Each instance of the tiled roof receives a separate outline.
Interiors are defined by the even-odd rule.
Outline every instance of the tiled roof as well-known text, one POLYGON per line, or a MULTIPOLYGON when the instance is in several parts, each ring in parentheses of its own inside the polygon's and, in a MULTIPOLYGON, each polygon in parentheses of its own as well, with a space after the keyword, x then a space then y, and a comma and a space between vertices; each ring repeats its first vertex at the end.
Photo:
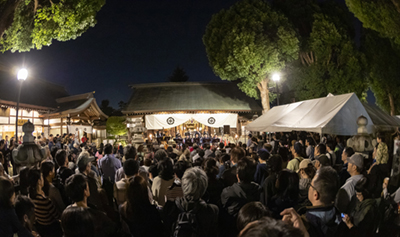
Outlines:
POLYGON ((237 85, 233 83, 216 83, 172 82, 166 83, 145 84, 137 85, 131 85, 134 91, 123 113, 127 114, 140 113, 183 111, 220 111, 243 112, 261 111, 262 109, 259 103, 254 99, 249 97, 239 89, 237 85))

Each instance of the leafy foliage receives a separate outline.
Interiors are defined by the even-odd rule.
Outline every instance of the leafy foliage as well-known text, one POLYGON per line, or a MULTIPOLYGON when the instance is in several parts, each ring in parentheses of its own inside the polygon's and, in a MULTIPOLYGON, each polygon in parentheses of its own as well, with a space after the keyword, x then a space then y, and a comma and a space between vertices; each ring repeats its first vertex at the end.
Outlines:
POLYGON ((106 125, 106 129, 107 133, 112 135, 117 136, 125 135, 127 132, 127 130, 125 122, 125 117, 112 116, 108 118, 106 125))
MULTIPOLYGON (((21 52, 36 48, 41 50, 42 46, 50 46, 53 39, 60 41, 67 41, 79 37, 87 30, 96 24, 95 18, 97 13, 105 3, 105 0, 62 0, 58 1, 38 0, 37 5, 35 0, 27 0, 19 2, 15 10, 12 25, 5 30, 4 34, 0 40, 0 48, 3 52, 10 50, 13 52, 17 51, 21 52)), ((2 4, 6 1, 0 2, 0 10, 2 4)))
POLYGON ((368 67, 370 86, 377 100, 378 105, 393 115, 400 114, 400 96, 400 67, 399 69, 400 61, 400 50, 393 48, 390 39, 382 38, 376 33, 371 31, 367 31, 365 39, 364 50, 367 56, 369 65, 368 67))
POLYGON ((400 44, 400 0, 346 0, 346 3, 350 11, 363 23, 363 27, 374 30, 380 33, 382 37, 388 38, 394 40, 398 44, 400 44))
MULTIPOLYGON (((304 17, 302 24, 296 25, 303 28, 298 30, 301 34, 302 47, 300 54, 300 60, 291 65, 291 72, 288 78, 294 90, 297 99, 302 100, 326 96, 328 93, 339 94, 354 92, 361 98, 365 98, 368 85, 365 71, 366 63, 365 55, 358 50, 352 38, 354 30, 348 18, 348 13, 336 4, 331 2, 318 5, 314 4, 312 18, 308 15, 304 17), (306 22, 307 19, 312 21, 306 22)), ((290 20, 297 21, 301 18, 300 14, 295 17, 290 20)), ((309 11, 302 12, 309 14, 309 11)))
MULTIPOLYGON (((241 0, 235 4, 228 10, 223 10, 213 16, 207 27, 203 40, 210 65, 216 75, 223 80, 238 81, 239 88, 248 95, 255 98, 269 96, 267 84, 272 73, 280 71, 285 67, 287 62, 297 59, 299 47, 299 41, 294 30, 286 17, 282 14, 273 10, 265 1, 259 0, 241 0)), ((269 109, 269 100, 267 104, 263 102, 264 109, 269 109)))
POLYGON ((171 82, 184 82, 188 81, 189 77, 187 76, 185 71, 181 67, 177 66, 179 67, 176 67, 172 74, 168 79, 171 82))

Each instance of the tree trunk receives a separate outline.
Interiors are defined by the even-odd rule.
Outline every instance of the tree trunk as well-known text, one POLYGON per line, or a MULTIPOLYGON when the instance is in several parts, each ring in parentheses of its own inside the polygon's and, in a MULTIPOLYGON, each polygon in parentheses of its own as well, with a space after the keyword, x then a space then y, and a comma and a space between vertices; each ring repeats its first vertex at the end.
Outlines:
POLYGON ((267 112, 270 108, 269 97, 268 83, 269 79, 267 78, 264 79, 264 80, 257 84, 257 86, 260 92, 261 100, 263 108, 263 114, 267 112))
POLYGON ((391 116, 395 116, 395 108, 393 95, 390 93, 388 93, 389 100, 390 106, 390 112, 391 116))
POLYGON ((0 38, 1 40, 6 30, 10 27, 13 22, 15 9, 16 9, 18 5, 22 0, 6 0, 0 7, 2 9, 0 12, 0 38))

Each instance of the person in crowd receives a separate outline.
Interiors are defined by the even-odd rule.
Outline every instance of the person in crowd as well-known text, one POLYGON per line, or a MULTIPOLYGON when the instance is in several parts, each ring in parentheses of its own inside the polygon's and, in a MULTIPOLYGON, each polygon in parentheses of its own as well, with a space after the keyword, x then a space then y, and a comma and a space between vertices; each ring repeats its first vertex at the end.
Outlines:
POLYGON ((58 188, 54 186, 53 181, 55 177, 55 166, 53 162, 51 161, 47 161, 47 160, 41 163, 41 171, 43 176, 44 182, 43 190, 46 196, 52 201, 56 208, 58 212, 58 213, 62 213, 65 208, 65 204, 58 188))
MULTIPOLYGON (((25 227, 21 224, 14 208, 15 198, 15 193, 14 186, 11 180, 4 177, 0 177, 0 236, 12 237, 14 233, 19 233, 24 232, 25 227)), ((30 235, 25 235, 28 236, 30 235)))
MULTIPOLYGON (((254 173, 256 169, 256 164, 254 160, 246 157, 239 160, 237 166, 237 178, 238 182, 232 185, 225 188, 221 193, 222 213, 225 216, 223 225, 225 228, 228 227, 235 226, 237 215, 239 211, 247 202, 257 201, 261 200, 260 199, 261 190, 259 185, 253 182, 254 178, 254 173)), ((238 231, 234 228, 230 228, 231 234, 234 234, 238 231)))
POLYGON ((66 179, 75 173, 70 169, 68 167, 68 163, 67 152, 64 150, 58 150, 55 156, 55 159, 59 167, 57 170, 57 175, 61 180, 62 184, 65 184, 66 179))
POLYGON ((157 177, 154 178, 152 186, 152 193, 154 197, 154 200, 162 207, 165 203, 165 195, 168 189, 174 182, 174 177, 173 166, 171 161, 169 158, 165 158, 165 159, 160 161, 158 164, 158 169, 159 173, 157 177))
POLYGON ((171 205, 165 205, 163 212, 163 217, 165 228, 168 231, 169 235, 180 236, 218 236, 218 218, 219 210, 217 206, 212 204, 208 204, 201 199, 206 191, 208 185, 208 181, 206 173, 197 167, 186 170, 182 178, 182 187, 184 195, 182 198, 177 198, 174 202, 170 202, 171 205), (192 221, 185 222, 183 218, 185 215, 192 221))
POLYGON ((299 166, 300 162, 304 159, 301 154, 302 154, 303 147, 302 146, 299 142, 296 142, 291 148, 291 152, 294 158, 290 161, 289 162, 287 166, 287 169, 291 170, 295 172, 296 172, 299 170, 299 166))
POLYGON ((237 228, 239 232, 243 230, 249 223, 262 219, 264 217, 270 217, 270 211, 260 202, 250 202, 246 204, 240 209, 240 210, 238 214, 237 221, 237 228))
POLYGON ((260 185, 262 185, 265 179, 268 175, 267 163, 266 163, 270 156, 270 152, 267 149, 263 148, 258 151, 258 159, 259 163, 257 164, 257 168, 254 177, 254 181, 260 185))
POLYGON ((189 149, 186 148, 186 150, 185 148, 179 158, 180 161, 184 161, 191 162, 190 159, 190 153, 189 149))
POLYGON ((225 170, 222 175, 222 179, 226 188, 227 187, 234 185, 233 184, 238 182, 237 177, 237 164, 239 160, 245 157, 245 152, 242 148, 238 147, 233 148, 230 155, 231 166, 230 168, 225 170))
POLYGON ((326 155, 326 145, 322 143, 321 143, 317 145, 314 151, 314 162, 313 160, 314 165, 317 170, 324 166, 331 166, 331 162, 329 158, 326 155))
POLYGON ((308 207, 304 217, 306 224, 308 233, 312 236, 336 236, 337 230, 340 223, 340 216, 333 204, 337 191, 338 187, 337 172, 329 165, 318 170, 311 183, 308 190, 308 198, 312 205, 311 207, 308 207))
POLYGON ((387 144, 385 142, 385 138, 383 134, 378 134, 377 137, 378 146, 376 150, 376 154, 374 159, 376 162, 372 165, 387 164, 389 159, 388 148, 387 144))
POLYGON ((355 185, 356 196, 359 202, 358 202, 354 212, 350 214, 351 215, 346 214, 343 219, 349 230, 347 232, 347 236, 375 236, 377 226, 378 222, 377 218, 379 217, 377 205, 376 200, 372 198, 371 194, 368 190, 368 180, 366 177, 362 177, 355 185))
POLYGON ((88 200, 91 195, 88 178, 81 174, 75 174, 67 179, 65 188, 68 195, 73 203, 67 207, 63 214, 71 210, 68 209, 78 207, 83 208, 88 211, 89 216, 94 220, 94 230, 95 236, 114 236, 117 230, 116 225, 107 217, 105 213, 97 209, 96 206, 91 205, 88 200))
POLYGON ((209 143, 207 143, 203 146, 205 147, 205 151, 204 158, 207 159, 213 152, 209 143))
POLYGON ((314 178, 316 172, 315 168, 312 163, 310 159, 304 159, 300 164, 299 168, 300 180, 299 186, 300 198, 302 200, 306 199, 308 197, 308 193, 309 187, 313 178, 314 178))
POLYGON ((59 222, 60 214, 57 210, 53 203, 45 194, 43 190, 44 182, 42 173, 38 169, 32 168, 29 172, 29 180, 30 184, 29 189, 29 196, 33 202, 35 207, 36 228, 40 235, 44 237, 51 236, 62 236, 62 232, 61 227, 59 222))
POLYGON ((344 146, 342 137, 338 136, 335 137, 336 144, 334 152, 335 152, 336 156, 336 164, 343 164, 342 160, 340 159, 338 158, 340 158, 342 154, 344 149, 345 149, 345 144, 344 146))
POLYGON ((272 155, 267 162, 268 173, 269 173, 268 177, 267 177, 262 185, 263 191, 260 198, 262 203, 266 206, 268 206, 268 204, 273 196, 276 195, 277 191, 275 184, 276 184, 277 177, 280 172, 282 169, 282 159, 280 155, 276 154, 277 155, 272 155))
POLYGON ((181 152, 177 149, 177 145, 175 142, 172 146, 173 150, 173 154, 174 152, 177 156, 178 157, 183 153, 181 152))
MULTIPOLYGON (((288 148, 284 146, 280 146, 279 148, 278 146, 277 155, 278 153, 281 157, 282 161, 282 169, 286 169, 287 166, 289 161, 289 153, 290 153, 288 148)), ((281 143, 285 141, 281 141, 280 144, 283 144, 281 143)))
POLYGON ((201 166, 204 161, 204 157, 205 153, 201 148, 198 148, 197 154, 193 157, 193 165, 196 166, 201 166))
POLYGON ((144 159, 143 165, 140 167, 145 171, 147 172, 145 173, 149 173, 149 169, 152 163, 153 162, 149 159, 144 159))
POLYGON ((126 193, 127 187, 129 183, 129 179, 138 174, 139 170, 139 165, 137 161, 132 159, 129 159, 124 162, 123 167, 125 177, 123 178, 119 181, 114 184, 114 197, 117 203, 117 205, 119 205, 123 204, 126 200, 126 193))
POLYGON ((208 203, 218 205, 216 206, 221 206, 221 194, 224 187, 222 180, 217 178, 219 171, 216 160, 212 158, 209 158, 204 161, 203 169, 207 175, 208 181, 208 186, 206 191, 203 197, 201 198, 204 200, 208 203))
POLYGON ((34 229, 35 216, 34 207, 34 203, 26 196, 19 195, 16 199, 15 204, 15 212, 19 220, 23 227, 23 229, 18 231, 17 234, 20 237, 34 237, 39 236, 37 232, 34 229))
POLYGON ((113 149, 112 145, 108 144, 106 144, 104 150, 104 152, 105 156, 101 159, 99 161, 99 169, 101 170, 103 182, 106 180, 110 181, 111 183, 115 183, 115 177, 116 171, 122 167, 121 161, 112 155, 113 149))
POLYGON ((341 157, 343 164, 342 169, 338 172, 340 182, 340 186, 343 186, 347 179, 351 177, 347 170, 348 168, 348 158, 352 156, 354 153, 354 152, 353 148, 349 147, 347 147, 343 149, 343 151, 341 157))
POLYGON ((89 154, 86 152, 82 152, 78 158, 77 164, 79 173, 83 175, 87 178, 87 180, 89 187, 90 193, 90 197, 88 198, 88 202, 93 205, 97 207, 100 210, 104 210, 103 203, 98 190, 99 187, 98 187, 96 179, 91 175, 90 176, 91 170, 91 162, 94 161, 94 157, 89 157, 89 154))
POLYGON ((193 162, 194 162, 193 156, 194 157, 198 152, 199 147, 196 142, 195 144, 194 142, 193 146, 193 150, 190 154, 190 161, 193 162))
POLYGON ((150 203, 148 193, 148 189, 146 180, 142 177, 137 175, 130 179, 127 191, 127 201, 119 207, 119 211, 121 215, 123 221, 126 226, 125 231, 133 236, 163 236, 163 227, 160 214, 159 213, 155 206, 150 203))
POLYGON ((272 200, 268 203, 268 207, 272 212, 272 216, 277 219, 280 218, 280 214, 284 209, 296 206, 299 201, 299 177, 297 173, 291 170, 285 169, 278 174, 277 180, 275 185, 277 192, 271 199, 272 200))
POLYGON ((222 155, 217 155, 216 159, 217 158, 220 164, 219 168, 219 172, 217 176, 218 179, 221 179, 224 172, 231 167, 231 163, 230 159, 231 159, 229 154, 224 154, 222 155), (219 160, 218 158, 219 156, 219 160))
POLYGON ((309 236, 303 232, 305 228, 301 220, 301 217, 297 215, 298 216, 286 215, 291 217, 287 221, 294 224, 290 224, 292 225, 287 224, 282 221, 273 219, 269 217, 265 217, 259 220, 249 223, 240 233, 239 237, 262 237, 266 236, 270 237, 300 237, 309 236), (297 227, 298 223, 301 223, 299 228, 297 227))
POLYGON ((306 148, 306 155, 309 159, 313 160, 314 158, 314 139, 313 141, 312 137, 307 137, 305 142, 306 148))
MULTIPOLYGON (((138 162, 138 164, 140 164, 139 162, 141 161, 137 160, 137 154, 135 146, 129 145, 127 145, 124 150, 124 154, 125 162, 130 159, 134 160, 138 162)), ((124 168, 122 167, 116 171, 115 178, 115 182, 117 182, 125 178, 124 168)), ((148 180, 148 171, 146 171, 146 169, 139 166, 139 168, 138 172, 141 176, 147 180, 148 180)))
POLYGON ((342 213, 350 214, 354 210, 356 203, 355 194, 356 194, 355 190, 355 186, 359 180, 363 177, 362 173, 364 168, 364 157, 359 154, 355 154, 347 159, 348 165, 348 171, 351 177, 347 179, 345 184, 338 191, 336 199, 335 204, 338 210, 342 213))
POLYGON ((173 184, 169 187, 168 188, 165 194, 166 200, 167 201, 175 201, 175 199, 179 197, 183 197, 183 193, 182 188, 181 181, 185 171, 189 168, 191 167, 190 163, 185 161, 177 161, 179 162, 175 163, 173 169, 175 178, 173 184))
POLYGON ((336 155, 334 151, 335 147, 334 143, 332 142, 334 141, 328 141, 326 145, 327 152, 326 154, 329 159, 331 164, 329 165, 334 166, 336 163, 336 155))
POLYGON ((173 150, 172 146, 168 146, 167 148, 168 158, 169 156, 172 160, 176 161, 178 156, 177 154, 173 152, 173 150))
POLYGON ((95 220, 93 218, 90 214, 88 210, 82 207, 73 207, 66 209, 63 213, 61 217, 61 221, 62 227, 64 233, 64 237, 94 237, 99 235, 95 235, 95 231, 94 224, 95 220))

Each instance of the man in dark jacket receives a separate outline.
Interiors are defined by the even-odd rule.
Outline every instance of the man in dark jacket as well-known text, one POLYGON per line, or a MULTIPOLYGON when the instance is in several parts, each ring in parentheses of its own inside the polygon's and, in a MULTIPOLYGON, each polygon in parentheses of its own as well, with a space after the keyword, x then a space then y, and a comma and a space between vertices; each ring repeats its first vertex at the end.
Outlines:
POLYGON ((238 161, 237 168, 237 178, 238 182, 229 187, 225 188, 222 192, 221 197, 221 201, 223 210, 221 210, 224 223, 222 225, 224 230, 223 234, 227 234, 227 236, 236 236, 237 234, 236 224, 236 219, 239 211, 246 203, 260 200, 261 188, 257 183, 252 182, 254 177, 254 173, 256 169, 256 164, 254 160, 250 158, 243 158, 238 161))
POLYGON ((308 193, 308 198, 312 204, 312 206, 307 208, 306 214, 303 217, 306 226, 311 237, 314 236, 335 236, 337 228, 341 221, 340 216, 333 204, 336 196, 336 192, 338 188, 337 172, 331 166, 327 166, 319 169, 312 181, 308 193))

